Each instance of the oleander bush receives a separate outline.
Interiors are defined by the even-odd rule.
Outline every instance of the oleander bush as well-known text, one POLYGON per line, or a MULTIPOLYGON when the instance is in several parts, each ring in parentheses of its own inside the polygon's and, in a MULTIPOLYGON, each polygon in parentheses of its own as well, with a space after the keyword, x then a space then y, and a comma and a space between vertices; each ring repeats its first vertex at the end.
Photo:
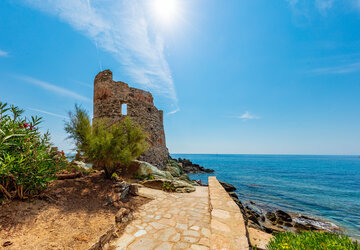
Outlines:
POLYGON ((116 172, 120 172, 128 167, 134 159, 138 158, 148 147, 146 140, 147 136, 142 127, 135 123, 128 117, 126 117, 119 122, 111 124, 109 120, 105 119, 97 119, 91 124, 89 115, 86 110, 76 105, 75 106, 75 112, 69 112, 70 121, 65 124, 65 131, 69 134, 69 138, 74 140, 77 148, 85 157, 90 162, 97 168, 104 169, 107 178, 111 178, 112 174, 116 172))
POLYGON ((52 149, 49 140, 49 133, 42 134, 38 128, 42 118, 38 117, 32 117, 28 119, 22 116, 24 111, 15 106, 0 102, 0 199, 11 199, 16 198, 25 199, 28 197, 36 195, 47 186, 48 182, 56 178, 55 173, 60 170, 65 163, 65 155, 57 152, 52 149))
POLYGON ((348 236, 331 233, 323 232, 319 232, 310 231, 306 232, 301 232, 296 234, 289 232, 280 233, 275 235, 272 239, 267 246, 267 249, 272 250, 284 249, 297 250, 335 250, 351 250, 360 249, 360 245, 357 241, 352 241, 348 236))

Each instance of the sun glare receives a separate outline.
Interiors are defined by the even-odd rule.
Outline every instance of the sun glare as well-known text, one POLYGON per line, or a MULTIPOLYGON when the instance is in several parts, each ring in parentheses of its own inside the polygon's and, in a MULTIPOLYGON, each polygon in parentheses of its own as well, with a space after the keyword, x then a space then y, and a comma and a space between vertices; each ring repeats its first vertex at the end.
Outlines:
POLYGON ((170 22, 173 20, 177 13, 178 9, 178 4, 177 0, 154 0, 153 5, 154 10, 156 17, 160 19, 160 21, 163 21, 170 22))

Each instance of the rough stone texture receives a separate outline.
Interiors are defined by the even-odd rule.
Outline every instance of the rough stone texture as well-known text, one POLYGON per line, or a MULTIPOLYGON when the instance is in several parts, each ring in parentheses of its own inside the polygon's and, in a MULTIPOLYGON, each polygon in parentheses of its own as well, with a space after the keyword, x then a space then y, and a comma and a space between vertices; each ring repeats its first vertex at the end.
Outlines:
POLYGON ((243 216, 239 208, 215 177, 209 177, 209 196, 211 211, 211 232, 210 243, 211 249, 249 249, 248 233, 245 224, 243 216))
POLYGON ((125 117, 122 113, 122 105, 127 103, 127 115, 135 122, 143 126, 148 134, 148 140, 150 147, 139 159, 150 163, 162 169, 165 168, 169 154, 166 145, 163 123, 163 111, 157 109, 153 103, 153 98, 150 92, 130 87, 126 83, 118 81, 114 81, 112 73, 109 69, 101 72, 95 77, 94 86, 94 119, 101 118, 108 118, 112 122, 117 122, 125 117))
POLYGON ((112 243, 110 249, 134 249, 138 250, 149 249, 159 249, 163 250, 168 249, 209 249, 211 232, 210 227, 209 196, 207 187, 196 187, 196 191, 190 194, 178 193, 169 193, 158 190, 143 188, 139 188, 139 195, 153 199, 153 200, 146 204, 134 213, 134 220, 130 222, 124 230, 124 234, 112 243))
POLYGON ((173 176, 168 171, 164 171, 160 170, 154 166, 153 166, 147 162, 140 161, 136 161, 133 163, 137 165, 137 170, 135 174, 136 176, 143 177, 149 177, 161 179, 173 179, 173 176))
POLYGON ((267 244, 269 243, 273 236, 272 235, 261 231, 253 228, 248 228, 249 236, 250 241, 252 246, 254 247, 256 246, 258 250, 262 249, 266 249, 267 244))
POLYGON ((146 180, 140 183, 146 187, 165 191, 181 193, 188 193, 196 191, 195 187, 185 181, 177 180, 156 179, 155 179, 153 180, 146 180))

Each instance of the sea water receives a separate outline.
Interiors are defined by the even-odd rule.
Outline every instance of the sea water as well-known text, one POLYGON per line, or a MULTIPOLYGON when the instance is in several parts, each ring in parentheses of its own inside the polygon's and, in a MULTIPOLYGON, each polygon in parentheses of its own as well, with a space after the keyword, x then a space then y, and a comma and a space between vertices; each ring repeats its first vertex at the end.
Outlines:
POLYGON ((360 156, 320 156, 298 155, 237 155, 205 154, 172 154, 172 158, 186 158, 204 167, 213 169, 216 173, 206 174, 190 174, 191 178, 207 183, 208 176, 216 175, 218 180, 224 181, 234 185, 240 200, 245 201, 252 201, 288 211, 324 219, 344 229, 346 233, 360 240, 360 156))

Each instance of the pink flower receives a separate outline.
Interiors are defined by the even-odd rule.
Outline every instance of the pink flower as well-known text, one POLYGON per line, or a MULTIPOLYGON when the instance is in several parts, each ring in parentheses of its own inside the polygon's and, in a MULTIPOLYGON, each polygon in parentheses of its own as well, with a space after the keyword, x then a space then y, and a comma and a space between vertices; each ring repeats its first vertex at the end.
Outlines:
POLYGON ((31 126, 26 123, 23 123, 23 125, 26 129, 27 128, 31 126))

